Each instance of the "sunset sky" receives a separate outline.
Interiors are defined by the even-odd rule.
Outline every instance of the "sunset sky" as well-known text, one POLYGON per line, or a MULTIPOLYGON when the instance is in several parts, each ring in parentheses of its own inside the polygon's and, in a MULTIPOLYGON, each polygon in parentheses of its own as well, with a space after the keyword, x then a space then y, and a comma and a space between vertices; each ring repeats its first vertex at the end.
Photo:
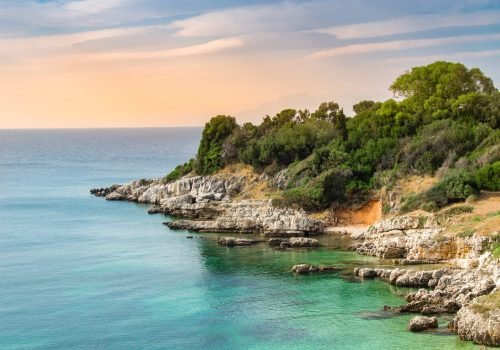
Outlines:
POLYGON ((425 64, 440 59, 455 61, 478 67, 500 86, 500 1, 472 0, 417 0, 405 1, 371 0, 292 1, 106 0, 0 0, 0 128, 132 127, 202 125, 213 114, 232 114, 242 121, 259 121, 267 113, 272 114, 286 107, 314 109, 321 101, 336 100, 350 115, 352 104, 362 99, 384 100, 391 97, 388 87, 395 77, 412 66, 425 64))

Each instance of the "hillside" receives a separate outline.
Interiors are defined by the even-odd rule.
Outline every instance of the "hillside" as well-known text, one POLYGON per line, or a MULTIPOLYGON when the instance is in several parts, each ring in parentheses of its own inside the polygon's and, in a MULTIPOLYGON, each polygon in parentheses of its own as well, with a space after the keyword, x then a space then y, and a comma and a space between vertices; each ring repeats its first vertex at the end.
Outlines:
MULTIPOLYGON (((381 102, 363 100, 352 107, 356 114, 348 118, 341 107, 335 102, 322 103, 316 111, 286 109, 273 116, 266 116, 259 126, 248 123, 239 126, 234 117, 221 115, 212 118, 205 126, 196 158, 178 167, 164 178, 171 182, 187 174, 211 175, 236 164, 246 164, 263 177, 276 179, 269 188, 260 187, 261 192, 271 193, 276 205, 301 207, 309 211, 320 211, 333 205, 356 206, 386 193, 395 193, 394 188, 406 181, 407 185, 396 200, 384 200, 383 214, 408 212, 418 209, 432 212, 451 204, 475 198, 481 190, 496 191, 500 189, 500 94, 491 80, 476 68, 468 68, 461 64, 439 61, 426 66, 416 67, 398 77, 389 88, 396 98, 381 102), (423 181, 431 186, 416 186, 416 182, 423 181), (413 186, 415 191, 407 190, 413 186)), ((263 197, 254 190, 250 196, 263 197)))

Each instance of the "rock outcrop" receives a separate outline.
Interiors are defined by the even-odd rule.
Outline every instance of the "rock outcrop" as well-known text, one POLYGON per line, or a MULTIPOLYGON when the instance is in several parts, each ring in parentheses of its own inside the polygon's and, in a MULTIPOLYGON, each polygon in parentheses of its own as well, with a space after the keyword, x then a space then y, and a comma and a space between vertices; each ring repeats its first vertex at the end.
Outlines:
POLYGON ((481 237, 458 238, 454 236, 445 236, 434 215, 426 215, 418 216, 404 215, 380 221, 364 232, 352 234, 351 237, 358 242, 351 245, 350 249, 362 254, 374 256, 385 259, 404 259, 408 262, 437 261, 459 258, 478 258, 488 242, 488 238, 481 237))
POLYGON ((500 345, 500 266, 497 259, 492 258, 488 253, 479 258, 477 267, 468 269, 444 268, 428 271, 415 271, 407 269, 355 268, 354 275, 362 279, 378 278, 396 286, 415 287, 422 288, 406 295, 407 304, 390 309, 404 313, 420 313, 424 315, 430 315, 444 313, 458 313, 450 326, 462 339, 471 340, 483 345, 500 345))
POLYGON ((162 213, 184 218, 185 219, 166 223, 171 229, 184 229, 202 232, 220 232, 257 233, 271 237, 288 237, 313 235, 321 233, 324 228, 323 222, 308 217, 304 211, 295 209, 274 207, 269 200, 253 200, 231 201, 232 197, 244 191, 251 179, 244 176, 215 176, 206 176, 185 177, 170 183, 165 183, 161 180, 138 180, 122 186, 115 186, 105 189, 95 189, 90 192, 100 196, 106 196, 106 200, 125 200, 157 205, 150 209, 148 213, 162 213))
POLYGON ((338 271, 339 269, 333 266, 322 266, 324 265, 317 266, 306 264, 297 264, 299 265, 294 265, 292 268, 292 272, 299 274, 319 273, 320 272, 329 272, 338 271))
POLYGON ((437 328, 438 326, 438 321, 436 317, 416 316, 409 321, 408 329, 413 332, 419 332, 428 329, 433 328, 437 328))
POLYGON ((500 291, 496 291, 489 295, 478 298, 468 306, 464 307, 458 311, 457 315, 449 326, 464 340, 469 340, 479 344, 491 346, 500 346, 500 291))
POLYGON ((259 240, 243 238, 230 237, 222 236, 223 237, 219 237, 218 242, 220 245, 229 246, 246 246, 256 244, 262 242, 263 242, 263 240, 259 240))
MULTIPOLYGON (((250 233, 258 233, 270 237, 288 237, 312 235, 316 235, 322 232, 324 226, 321 221, 312 219, 307 216, 305 212, 294 209, 273 207, 270 201, 253 201, 246 200, 238 202, 212 203, 204 205, 202 210, 196 203, 190 207, 184 206, 183 211, 180 216, 187 217, 193 217, 193 212, 199 211, 203 212, 204 219, 200 220, 180 220, 164 223, 172 229, 185 229, 200 232, 227 232, 250 233)), ((202 214, 196 214, 197 217, 202 217, 202 214)), ((168 213, 172 214, 173 210, 169 210, 168 213)), ((173 212, 179 214, 179 210, 173 212)))
POLYGON ((268 241, 269 245, 281 249, 292 248, 315 247, 319 247, 319 241, 315 239, 311 238, 303 237, 292 237, 288 239, 284 238, 270 238, 268 241))

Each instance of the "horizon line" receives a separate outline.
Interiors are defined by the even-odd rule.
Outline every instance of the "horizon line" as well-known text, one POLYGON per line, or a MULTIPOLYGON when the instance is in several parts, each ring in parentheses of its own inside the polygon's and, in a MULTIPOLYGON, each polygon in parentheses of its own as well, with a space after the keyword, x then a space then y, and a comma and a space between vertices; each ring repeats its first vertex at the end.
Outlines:
POLYGON ((20 131, 43 130, 48 130, 46 131, 53 130, 96 130, 131 129, 152 129, 175 128, 203 128, 205 125, 194 125, 196 126, 190 125, 192 126, 142 126, 144 127, 138 126, 133 126, 127 127, 129 126, 105 127, 45 127, 35 128, 37 127, 31 128, 0 128, 0 131, 20 131))

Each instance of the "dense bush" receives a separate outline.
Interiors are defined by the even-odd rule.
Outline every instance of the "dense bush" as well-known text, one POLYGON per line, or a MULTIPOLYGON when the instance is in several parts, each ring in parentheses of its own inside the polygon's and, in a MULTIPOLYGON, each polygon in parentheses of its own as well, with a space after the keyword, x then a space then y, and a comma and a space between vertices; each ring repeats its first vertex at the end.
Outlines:
POLYGON ((485 166, 477 170, 475 174, 477 183, 480 188, 492 191, 500 191, 500 161, 485 166))
POLYGON ((176 180, 192 172, 194 169, 195 160, 191 159, 190 161, 181 165, 179 165, 171 172, 164 177, 164 181, 167 182, 171 182, 176 180))
POLYGON ((435 185, 425 192, 416 196, 410 197, 403 206, 402 211, 410 211, 420 207, 428 211, 435 211, 447 205, 465 200, 470 196, 478 193, 479 187, 477 182, 472 174, 466 171, 452 171, 435 185))
POLYGON ((199 147, 196 162, 196 171, 200 174, 211 174, 223 167, 224 163, 224 153, 223 144, 237 126, 235 118, 223 115, 219 115, 214 117, 205 125, 199 147))

